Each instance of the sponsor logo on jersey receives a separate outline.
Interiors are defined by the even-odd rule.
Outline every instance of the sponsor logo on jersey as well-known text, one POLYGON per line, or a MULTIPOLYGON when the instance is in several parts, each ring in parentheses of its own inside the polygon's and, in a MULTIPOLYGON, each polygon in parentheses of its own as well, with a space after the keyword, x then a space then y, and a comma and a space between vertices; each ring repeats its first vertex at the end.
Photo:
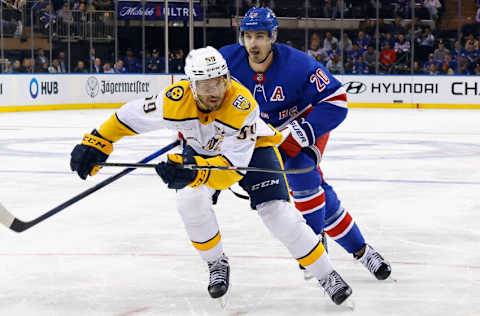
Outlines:
POLYGON ((346 92, 350 94, 359 94, 365 92, 367 88, 365 84, 361 82, 356 82, 352 81, 345 84, 344 87, 346 88, 346 92))
POLYGON ((179 86, 175 86, 171 88, 166 92, 167 99, 168 98, 174 101, 178 101, 179 100, 183 97, 184 91, 183 87, 179 86))
POLYGON ((241 95, 238 95, 236 99, 234 100, 233 105, 237 108, 242 111, 246 111, 250 109, 251 108, 251 104, 247 98, 241 95))
POLYGON ((280 180, 278 179, 270 179, 272 180, 267 180, 260 183, 255 184, 251 187, 252 191, 254 191, 262 188, 269 187, 269 186, 276 185, 280 184, 280 180))
POLYGON ((36 78, 32 78, 29 85, 29 90, 30 94, 33 99, 37 98, 38 95, 57 95, 59 91, 59 85, 57 81, 41 81, 39 82, 36 78))

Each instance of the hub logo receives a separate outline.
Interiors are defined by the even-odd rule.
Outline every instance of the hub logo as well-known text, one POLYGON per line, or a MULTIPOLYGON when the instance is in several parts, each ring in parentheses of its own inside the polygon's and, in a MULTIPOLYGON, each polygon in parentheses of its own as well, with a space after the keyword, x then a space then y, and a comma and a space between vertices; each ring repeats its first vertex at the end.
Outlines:
POLYGON ((41 81, 39 82, 36 78, 32 78, 30 82, 29 89, 30 94, 33 99, 37 98, 38 94, 45 95, 57 95, 59 91, 58 85, 58 81, 41 81))

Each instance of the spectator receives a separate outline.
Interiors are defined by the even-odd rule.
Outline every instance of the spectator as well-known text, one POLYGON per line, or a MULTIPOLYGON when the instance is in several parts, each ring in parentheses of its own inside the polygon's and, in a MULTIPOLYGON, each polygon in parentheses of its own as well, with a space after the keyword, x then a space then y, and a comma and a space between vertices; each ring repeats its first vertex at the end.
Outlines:
POLYGON ((59 23, 65 27, 65 29, 70 26, 73 25, 74 21, 72 13, 68 6, 69 6, 68 2, 64 2, 63 6, 57 11, 57 16, 59 23))
POLYGON ((376 51, 373 45, 369 45, 367 49, 368 50, 363 53, 363 59, 367 64, 369 68, 369 73, 375 73, 376 64, 378 59, 378 51, 376 51))
POLYGON ((310 38, 309 49, 308 48, 307 54, 313 57, 314 58, 316 58, 317 55, 324 54, 324 52, 322 48, 320 46, 320 36, 318 33, 314 32, 313 32, 310 38))
POLYGON ((117 60, 117 61, 114 66, 114 72, 117 73, 126 73, 126 67, 125 69, 124 64, 122 60, 121 59, 117 60))
POLYGON ((358 33, 358 37, 357 38, 354 42, 358 44, 358 46, 365 51, 370 43, 370 39, 363 31, 359 31, 358 33))
POLYGON ((336 18, 339 11, 339 2, 342 0, 325 0, 323 8, 324 12, 324 17, 327 18, 335 19, 336 18))
POLYGON ((436 48, 433 54, 434 60, 441 63, 445 60, 445 55, 449 53, 449 50, 445 48, 445 43, 444 45, 443 41, 439 41, 438 46, 437 50, 436 48))
POLYGON ((48 72, 51 73, 60 73, 61 71, 60 64, 59 66, 59 61, 58 59, 54 59, 53 58, 52 63, 48 68, 48 72))
POLYGON ((123 63, 127 73, 135 73, 139 72, 140 68, 139 62, 138 61, 136 57, 134 56, 133 51, 131 48, 128 48, 126 52, 126 56, 124 59, 123 63))
POLYGON ((369 73, 369 69, 368 64, 364 61, 363 56, 359 56, 355 63, 354 62, 352 73, 357 74, 367 74, 369 73))
POLYGON ((343 33, 343 42, 340 42, 339 47, 342 50, 347 52, 352 50, 353 49, 353 45, 352 42, 347 33, 343 33))
POLYGON ((84 61, 80 60, 77 61, 77 66, 75 67, 73 72, 78 73, 88 73, 87 68, 86 70, 84 61))
POLYGON ((387 42, 383 48, 380 55, 381 55, 380 61, 382 66, 384 70, 388 72, 393 64, 396 60, 397 57, 395 52, 390 46, 387 42))
POLYGON ((458 63, 458 62, 464 51, 464 49, 460 42, 460 41, 456 40, 454 44, 454 48, 451 52, 452 60, 458 63))
POLYGON ((422 60, 426 60, 426 58, 429 54, 433 53, 433 49, 435 40, 435 36, 432 33, 430 28, 426 27, 423 34, 422 34, 421 38, 417 39, 417 41, 419 44, 419 50, 417 56, 422 60))
POLYGON ((23 67, 25 71, 23 71, 28 73, 33 72, 34 63, 35 62, 31 60, 33 59, 27 58, 26 57, 23 61, 23 67))
POLYGON ((43 48, 39 48, 37 52, 36 63, 37 68, 38 66, 38 72, 43 66, 43 64, 47 63, 48 65, 48 60, 46 56, 45 55, 44 50, 43 48))
POLYGON ((107 62, 107 64, 106 62, 103 66, 103 72, 106 73, 115 73, 114 69, 111 68, 111 64, 107 62))
POLYGON ((442 68, 446 63, 446 66, 449 70, 450 68, 453 69, 455 71, 457 68, 457 63, 454 61, 453 61, 451 56, 450 53, 446 53, 445 56, 445 58, 442 64, 442 68))
POLYGON ((429 64, 428 70, 427 74, 432 75, 438 75, 439 72, 438 71, 437 66, 436 68, 435 64, 429 64))
POLYGON ((428 59, 425 63, 424 66, 424 70, 426 74, 432 74, 433 69, 438 69, 440 65, 439 63, 434 60, 433 55, 434 54, 429 54, 428 59))
POLYGON ((409 6, 408 2, 411 0, 396 0, 394 3, 392 0, 392 4, 394 8, 394 16, 399 17, 405 18, 405 17, 409 16, 409 6))
POLYGON ((183 49, 177 49, 174 54, 171 67, 170 72, 175 73, 184 73, 184 54, 183 49))
POLYGON ((438 9, 441 8, 442 5, 440 1, 438 0, 424 0, 424 7, 428 10, 430 17, 431 20, 436 21, 438 18, 438 9))
POLYGON ((159 50, 157 49, 153 49, 152 52, 152 56, 147 60, 146 71, 152 73, 164 73, 165 71, 165 62, 164 58, 160 57, 159 50))
POLYGON ((397 42, 395 42, 394 49, 397 55, 397 59, 399 60, 409 53, 410 49, 410 42, 406 40, 404 34, 399 34, 397 42))
POLYGON ((406 32, 405 26, 404 26, 402 17, 400 16, 396 16, 393 23, 392 24, 392 32, 394 36, 398 37, 399 34, 405 34, 406 32))
POLYGON ((331 32, 327 31, 326 34, 326 36, 323 43, 323 49, 327 51, 332 50, 332 45, 334 44, 338 46, 338 40, 337 38, 333 36, 331 32))
POLYGON ((421 67, 419 62, 418 61, 414 61, 413 72, 415 74, 424 74, 424 72, 421 67))
POLYGON ((395 44, 395 40, 392 35, 392 33, 388 32, 383 35, 380 40, 380 44, 383 48, 384 45, 388 43, 391 48, 393 48, 395 44))
POLYGON ((97 57, 97 58, 94 59, 93 72, 94 73, 103 73, 103 68, 101 64, 101 59, 97 57))
POLYGON ((326 66, 329 71, 334 74, 340 74, 344 73, 344 70, 342 61, 340 56, 336 54, 334 54, 332 58, 328 61, 326 66))
POLYGON ((474 37, 476 37, 478 33, 476 24, 472 19, 472 17, 468 16, 470 17, 467 17, 464 24, 461 29, 462 35, 464 36, 468 36, 469 34, 473 34, 474 37))
POLYGON ((12 68, 12 72, 15 73, 24 73, 25 71, 24 67, 22 65, 21 61, 18 59, 16 59, 13 64, 12 68))
POLYGON ((62 51, 61 50, 58 54, 58 58, 60 70, 61 73, 63 73, 67 72, 68 68, 67 70, 65 59, 65 53, 62 51))

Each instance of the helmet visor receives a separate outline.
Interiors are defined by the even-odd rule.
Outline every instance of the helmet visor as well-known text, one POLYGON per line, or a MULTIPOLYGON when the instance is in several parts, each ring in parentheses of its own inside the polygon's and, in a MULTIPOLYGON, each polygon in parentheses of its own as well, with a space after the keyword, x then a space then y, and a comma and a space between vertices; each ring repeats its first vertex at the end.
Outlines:
POLYGON ((197 93, 200 96, 214 96, 223 97, 227 87, 227 79, 223 76, 220 77, 212 78, 211 79, 199 80, 195 82, 197 93))

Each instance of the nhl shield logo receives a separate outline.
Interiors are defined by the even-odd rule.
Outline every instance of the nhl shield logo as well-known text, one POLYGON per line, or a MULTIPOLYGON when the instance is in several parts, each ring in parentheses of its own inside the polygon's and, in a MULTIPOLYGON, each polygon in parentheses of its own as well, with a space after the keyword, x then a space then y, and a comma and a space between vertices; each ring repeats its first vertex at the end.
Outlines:
POLYGON ((98 95, 99 89, 99 83, 97 78, 93 76, 87 78, 86 85, 85 87, 87 95, 92 98, 96 97, 98 95))

